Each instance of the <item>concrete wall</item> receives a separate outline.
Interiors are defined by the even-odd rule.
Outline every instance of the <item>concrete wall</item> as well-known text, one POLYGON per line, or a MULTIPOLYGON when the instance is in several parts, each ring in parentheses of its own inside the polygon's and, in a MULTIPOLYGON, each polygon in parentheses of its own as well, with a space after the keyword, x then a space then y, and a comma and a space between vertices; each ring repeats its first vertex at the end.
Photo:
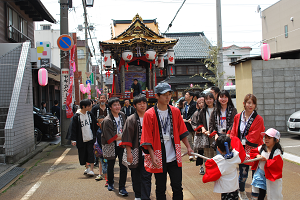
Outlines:
POLYGON ((240 112, 244 110, 243 103, 244 98, 247 94, 252 93, 253 93, 252 80, 252 72, 251 61, 246 61, 248 62, 242 62, 235 66, 236 87, 236 107, 239 113, 240 112))
POLYGON ((262 36, 263 40, 269 44, 271 49, 271 53, 281 52, 293 50, 300 49, 300 40, 298 39, 300 34, 300 0, 281 0, 276 3, 263 11, 262 12, 262 36), (284 28, 287 24, 288 28, 288 36, 286 39, 284 32, 284 28), (293 21, 290 20, 291 17, 293 17, 293 21))
POLYGON ((264 119, 266 128, 273 127, 280 131, 286 131, 286 122, 291 114, 296 111, 300 110, 300 59, 288 59, 286 60, 276 60, 262 61, 252 60, 251 63, 252 67, 253 85, 253 93, 257 96, 258 100, 258 112, 264 119))

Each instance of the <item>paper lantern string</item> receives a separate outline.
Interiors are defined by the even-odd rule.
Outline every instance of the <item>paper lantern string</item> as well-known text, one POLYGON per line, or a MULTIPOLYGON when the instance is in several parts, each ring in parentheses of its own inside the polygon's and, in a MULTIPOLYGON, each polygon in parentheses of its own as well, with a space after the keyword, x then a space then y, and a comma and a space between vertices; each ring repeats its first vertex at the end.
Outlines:
POLYGON ((173 76, 173 69, 171 65, 171 69, 170 69, 173 76))
POLYGON ((163 70, 161 68, 160 73, 161 77, 163 74, 163 70))
POLYGON ((150 70, 152 70, 152 63, 150 63, 150 70))
POLYGON ((137 60, 137 65, 139 65, 139 60, 137 60))
POLYGON ((128 66, 129 68, 128 62, 125 67, 126 67, 126 68, 128 72, 128 66))
POLYGON ((106 73, 106 77, 108 77, 109 78, 111 74, 110 71, 107 71, 106 73))

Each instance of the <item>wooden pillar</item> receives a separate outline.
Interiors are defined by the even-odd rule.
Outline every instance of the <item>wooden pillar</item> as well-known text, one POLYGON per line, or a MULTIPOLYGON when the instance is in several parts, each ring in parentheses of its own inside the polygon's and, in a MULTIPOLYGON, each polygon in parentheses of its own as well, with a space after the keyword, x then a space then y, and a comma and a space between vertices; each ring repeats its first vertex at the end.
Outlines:
POLYGON ((125 67, 127 63, 125 62, 126 63, 122 66, 121 67, 121 93, 125 93, 125 67))
POLYGON ((147 66, 146 70, 146 74, 147 78, 146 78, 148 82, 148 83, 146 84, 149 91, 151 88, 151 75, 150 64, 149 62, 149 67, 147 66))
POLYGON ((152 72, 153 78, 152 76, 153 80, 152 82, 153 88, 152 87, 153 91, 156 85, 155 84, 155 79, 156 75, 155 77, 156 69, 156 68, 155 64, 152 64, 152 72))

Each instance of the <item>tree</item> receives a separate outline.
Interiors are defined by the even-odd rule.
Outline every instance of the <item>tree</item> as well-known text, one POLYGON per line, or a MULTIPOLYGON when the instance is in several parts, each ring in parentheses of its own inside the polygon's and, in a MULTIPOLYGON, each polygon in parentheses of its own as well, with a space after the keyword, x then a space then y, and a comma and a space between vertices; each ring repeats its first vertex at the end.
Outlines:
MULTIPOLYGON (((211 49, 208 54, 209 56, 204 60, 204 64, 205 64, 207 69, 211 71, 215 76, 212 76, 207 73, 208 72, 204 73, 196 74, 193 76, 201 76, 220 88, 223 88, 224 82, 225 81, 220 79, 220 77, 225 73, 223 72, 219 72, 219 63, 218 59, 219 51, 217 46, 214 46, 209 49, 211 49)), ((204 88, 205 89, 207 89, 208 88, 207 83, 204 88)), ((195 87, 199 88, 201 86, 195 85, 195 87)))

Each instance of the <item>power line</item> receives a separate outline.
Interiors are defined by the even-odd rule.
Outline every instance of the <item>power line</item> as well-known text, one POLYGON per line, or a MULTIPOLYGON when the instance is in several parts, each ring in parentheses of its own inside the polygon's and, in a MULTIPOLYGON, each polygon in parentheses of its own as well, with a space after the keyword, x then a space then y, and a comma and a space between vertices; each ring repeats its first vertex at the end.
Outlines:
POLYGON ((172 24, 180 10, 186 1, 187 0, 184 0, 182 4, 176 13, 173 19, 170 24, 169 24, 167 29, 164 34, 166 34, 166 32, 170 29, 168 28, 172 27, 172 24))

